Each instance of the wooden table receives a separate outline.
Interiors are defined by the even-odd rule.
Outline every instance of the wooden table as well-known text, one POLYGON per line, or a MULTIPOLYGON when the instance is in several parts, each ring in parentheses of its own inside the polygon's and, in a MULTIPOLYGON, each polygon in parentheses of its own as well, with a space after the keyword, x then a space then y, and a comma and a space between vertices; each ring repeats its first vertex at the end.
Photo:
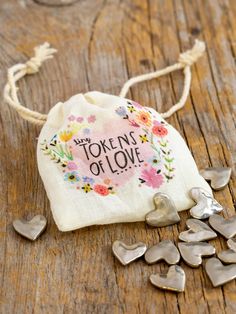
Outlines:
MULTIPOLYGON (((96 0, 78 1, 70 6, 56 7, 38 4, 41 1, 21 0, 0 0, 0 20, 1 32, 0 59, 1 65, 0 80, 1 90, 6 82, 6 69, 16 63, 26 61, 32 54, 33 47, 48 40, 58 51, 56 58, 44 64, 39 74, 25 78, 19 84, 22 102, 30 108, 46 113, 56 102, 65 100, 75 93, 97 90, 117 95, 122 85, 129 77, 162 68, 176 61, 180 52, 191 47, 196 37, 207 43, 207 52, 192 69, 193 77, 190 96, 184 109, 180 111, 168 120, 184 137, 200 168, 210 166, 232 166, 233 174, 229 186, 222 191, 215 193, 216 199, 227 207, 224 216, 234 215, 234 204, 236 193, 235 163, 236 159, 236 86, 236 69, 235 65, 236 43, 236 0, 166 0, 126 0, 96 0)), ((219 288, 213 288, 203 268, 193 269, 181 262, 187 277, 186 292, 178 294, 157 290, 148 282, 150 274, 168 269, 164 263, 149 266, 142 260, 123 268, 112 255, 111 244, 116 239, 125 239, 129 242, 144 241, 150 246, 163 239, 173 239, 176 243, 179 231, 184 230, 188 212, 181 213, 181 224, 159 229, 150 229, 143 223, 133 223, 91 227, 73 232, 63 233, 58 231, 53 221, 45 191, 37 170, 36 157, 36 144, 40 128, 24 121, 10 108, 1 101, 0 146, 0 173, 1 177, 0 188, 0 264, 1 294, 0 303, 1 313, 169 313, 236 313, 236 281, 219 288), (12 228, 12 221, 19 217, 29 218, 38 213, 45 215, 49 222, 47 230, 36 242, 32 243, 18 236, 12 228)), ((183 85, 183 76, 180 71, 166 77, 141 84, 133 88, 129 97, 162 112, 172 106, 179 98, 183 85)), ((226 241, 221 237, 211 242, 218 252, 226 247, 226 241)))

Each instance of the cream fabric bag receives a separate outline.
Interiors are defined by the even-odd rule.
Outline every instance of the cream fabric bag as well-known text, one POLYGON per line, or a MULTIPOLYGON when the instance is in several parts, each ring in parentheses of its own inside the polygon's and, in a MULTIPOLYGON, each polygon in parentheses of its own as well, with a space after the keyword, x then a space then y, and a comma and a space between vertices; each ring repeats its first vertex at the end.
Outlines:
MULTIPOLYGON (((153 197, 156 192, 164 192, 172 198, 179 212, 191 207, 193 203, 189 196, 190 188, 199 187, 211 192, 210 187, 203 178, 199 175, 197 167, 191 154, 180 134, 170 125, 154 110, 148 107, 143 107, 136 102, 125 98, 94 91, 74 96, 64 103, 60 102, 54 106, 46 117, 33 114, 27 116, 27 112, 18 110, 23 117, 40 121, 44 124, 38 139, 37 157, 39 170, 49 199, 53 216, 58 227, 62 231, 68 231, 96 224, 143 221, 147 213, 153 209, 153 197)), ((187 96, 189 87, 188 76, 191 66, 185 63, 182 67, 185 71, 185 86, 181 100, 167 115, 171 114, 183 106, 187 96)), ((125 84, 120 95, 124 95, 132 84, 145 79, 143 76, 125 84)), ((14 95, 6 92, 5 96, 14 95)))

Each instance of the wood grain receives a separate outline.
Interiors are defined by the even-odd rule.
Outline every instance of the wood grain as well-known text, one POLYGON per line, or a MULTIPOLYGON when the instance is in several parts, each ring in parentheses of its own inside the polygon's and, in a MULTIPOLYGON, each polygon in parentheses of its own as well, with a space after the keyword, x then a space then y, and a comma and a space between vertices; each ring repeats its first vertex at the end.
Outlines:
MULTIPOLYGON (((6 69, 17 62, 25 61, 31 54, 34 46, 47 41, 60 51, 57 56, 46 64, 38 75, 28 77, 19 83, 21 99, 29 107, 46 113, 56 102, 65 100, 75 93, 96 90, 118 94, 122 85, 129 77, 163 67, 176 61, 179 53, 192 45, 195 37, 206 41, 208 51, 193 68, 193 78, 190 96, 184 109, 168 120, 185 138, 199 167, 224 165, 233 167, 232 180, 227 188, 214 195, 227 208, 225 216, 235 214, 236 180, 235 174, 236 151, 236 69, 235 65, 236 43, 236 0, 126 0, 96 0, 78 1, 72 5, 55 8, 29 0, 0 0, 0 88, 2 89, 6 80, 6 69)), ((181 224, 165 228, 151 229, 142 223, 95 226, 68 233, 60 233, 53 222, 47 198, 36 165, 36 144, 40 128, 29 124, 18 117, 16 113, 1 101, 0 125, 0 278, 1 284, 0 313, 181 313, 236 313, 236 281, 219 288, 213 288, 202 267, 194 270, 181 263, 187 273, 186 293, 177 294, 160 291, 151 286, 148 280, 151 273, 167 269, 165 264, 148 266, 142 260, 123 268, 111 253, 111 243, 118 238, 130 242, 145 241, 149 246, 163 239, 177 240, 178 233, 185 229, 185 221, 189 213, 181 213, 181 224), (45 214, 49 222, 47 231, 36 243, 30 243, 17 235, 12 228, 12 220, 21 216, 29 218, 36 214, 45 214)), ((179 98, 183 84, 183 75, 179 72, 166 77, 141 84, 133 88, 129 97, 162 112, 167 109, 179 98)), ((225 239, 221 238, 211 241, 218 251, 226 247, 225 239)))

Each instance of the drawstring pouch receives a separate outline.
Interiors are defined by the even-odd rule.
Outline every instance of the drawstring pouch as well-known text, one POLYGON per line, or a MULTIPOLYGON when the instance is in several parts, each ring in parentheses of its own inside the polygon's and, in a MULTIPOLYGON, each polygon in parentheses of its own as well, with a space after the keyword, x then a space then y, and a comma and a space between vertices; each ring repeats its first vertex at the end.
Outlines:
POLYGON ((38 169, 42 179, 49 199, 54 220, 61 231, 68 231, 96 224, 105 224, 123 222, 133 222, 145 220, 145 215, 153 209, 153 197, 156 192, 160 192, 168 194, 174 202, 178 211, 186 210, 193 206, 193 202, 189 195, 190 188, 200 187, 211 193, 211 189, 204 179, 200 176, 194 160, 185 142, 181 136, 165 119, 184 106, 189 93, 191 80, 191 66, 203 53, 206 47, 203 42, 196 40, 195 44, 192 49, 181 54, 177 63, 162 70, 142 75, 132 78, 125 83, 119 96, 111 95, 95 91, 74 95, 67 101, 57 103, 47 115, 28 109, 20 103, 17 94, 16 82, 27 74, 32 74, 37 72, 44 61, 53 57, 56 50, 50 47, 48 43, 35 48, 35 56, 24 64, 17 64, 8 70, 8 81, 4 90, 5 101, 17 111, 21 117, 35 124, 43 125, 38 139, 37 152, 38 169), (141 105, 135 101, 125 98, 130 87, 135 84, 147 80, 153 79, 177 70, 183 70, 184 76, 184 85, 182 95, 178 103, 165 113, 161 114, 151 108, 141 105))

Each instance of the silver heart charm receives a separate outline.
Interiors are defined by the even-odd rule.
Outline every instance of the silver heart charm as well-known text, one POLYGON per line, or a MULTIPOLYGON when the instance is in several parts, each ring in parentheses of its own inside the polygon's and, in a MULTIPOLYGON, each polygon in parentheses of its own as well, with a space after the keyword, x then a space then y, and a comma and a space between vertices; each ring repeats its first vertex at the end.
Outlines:
POLYGON ((200 171, 201 176, 206 180, 211 182, 211 187, 215 190, 220 190, 224 188, 229 182, 232 170, 228 167, 213 167, 211 168, 207 168, 200 171))
POLYGON ((224 237, 228 239, 234 237, 236 234, 236 215, 229 218, 230 219, 225 219, 221 216, 218 215, 214 215, 209 218, 209 222, 212 228, 217 231, 224 236, 224 237))
POLYGON ((229 249, 234 250, 232 251, 236 252, 236 239, 235 238, 231 238, 233 239, 229 239, 227 242, 227 245, 229 249))
POLYGON ((192 199, 198 204, 191 208, 190 213, 192 217, 199 219, 205 219, 209 217, 214 214, 221 212, 224 208, 214 199, 212 195, 203 189, 201 188, 192 188, 190 191, 190 195, 192 199))
POLYGON ((171 198, 167 195, 163 193, 156 193, 153 198, 153 201, 156 209, 150 212, 146 215, 146 223, 151 226, 156 227, 162 227, 174 224, 180 221, 180 218, 174 203, 171 198))
POLYGON ((205 269, 214 287, 216 287, 224 284, 236 278, 236 264, 235 264, 224 266, 219 259, 218 259, 214 257, 212 258, 211 258, 206 262, 205 269))
POLYGON ((112 246, 112 250, 115 256, 124 266, 129 264, 139 258, 144 255, 147 249, 147 247, 145 243, 141 242, 136 243, 132 245, 126 245, 126 244, 118 240, 114 242, 112 246))
POLYGON ((182 242, 177 244, 181 255, 184 260, 189 266, 193 267, 197 267, 202 264, 202 256, 210 256, 214 254, 215 254, 215 249, 211 244, 204 242, 194 242, 184 243, 182 242))
POLYGON ((188 219, 186 222, 187 228, 188 226, 189 230, 181 232, 179 235, 179 239, 185 242, 196 242, 208 240, 212 239, 217 237, 217 234, 205 223, 197 219, 188 219))
POLYGON ((157 262, 163 260, 170 265, 178 263, 180 258, 180 255, 178 250, 172 241, 168 240, 164 240, 153 246, 148 249, 145 254, 145 260, 148 264, 152 264, 157 262))
POLYGON ((225 263, 230 264, 236 263, 236 252, 230 249, 226 250, 225 250, 218 253, 217 255, 220 260, 225 263))
POLYGON ((185 288, 185 284, 186 278, 184 270, 179 266, 177 265, 172 265, 174 266, 170 266, 167 274, 153 274, 150 276, 150 280, 153 285, 161 289, 169 290, 177 292, 183 292, 185 288))
POLYGON ((46 228, 47 222, 46 218, 42 215, 36 215, 29 221, 22 219, 17 219, 13 221, 13 226, 16 232, 28 239, 33 241, 37 239, 43 232, 46 228))
POLYGON ((219 253, 218 254, 218 258, 223 262, 228 264, 235 263, 236 263, 236 243, 235 239, 229 239, 227 242, 228 250, 222 251, 219 253))

